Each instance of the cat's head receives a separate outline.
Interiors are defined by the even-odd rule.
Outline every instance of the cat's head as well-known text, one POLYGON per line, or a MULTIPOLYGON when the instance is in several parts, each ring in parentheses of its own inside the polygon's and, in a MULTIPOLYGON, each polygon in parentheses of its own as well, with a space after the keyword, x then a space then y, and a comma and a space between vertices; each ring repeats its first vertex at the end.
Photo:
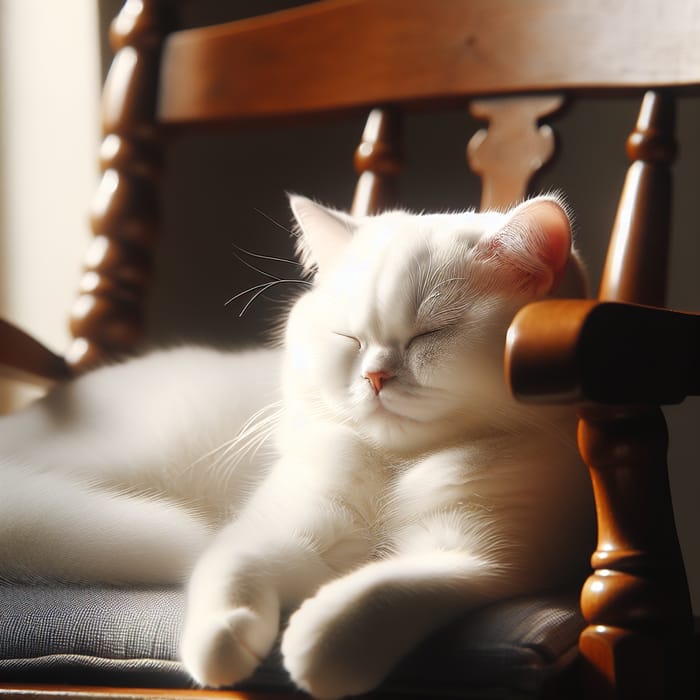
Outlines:
POLYGON ((515 312, 526 303, 556 293, 565 278, 577 279, 566 271, 579 266, 572 250, 569 218, 558 198, 544 197, 529 200, 508 212, 421 214, 394 211, 371 217, 351 217, 296 195, 290 201, 298 227, 299 256, 314 285, 297 301, 289 317, 286 335, 286 389, 307 400, 309 406, 350 425, 374 443, 399 452, 424 449, 474 430, 484 430, 505 407, 513 405, 504 383, 502 363, 506 331, 515 312))

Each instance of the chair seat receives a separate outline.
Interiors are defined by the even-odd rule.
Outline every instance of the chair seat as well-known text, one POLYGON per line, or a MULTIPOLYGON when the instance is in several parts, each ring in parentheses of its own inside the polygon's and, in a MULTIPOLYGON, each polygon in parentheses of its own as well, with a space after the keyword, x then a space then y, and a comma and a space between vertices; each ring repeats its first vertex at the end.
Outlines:
MULTIPOLYGON (((0 584, 0 682, 94 684, 128 687, 191 687, 191 683, 177 658, 177 646, 183 618, 184 598, 182 590, 165 588, 123 588, 0 584)), ((554 678, 560 678, 576 657, 577 638, 584 624, 578 608, 578 593, 563 593, 514 599, 488 606, 448 625, 405 659, 385 683, 386 690, 406 693, 430 689, 431 696, 452 695, 458 688, 461 697, 481 697, 487 688, 489 698, 538 697, 554 678)), ((274 651, 251 680, 240 686, 248 689, 279 690, 292 687, 279 661, 279 653, 274 651)))

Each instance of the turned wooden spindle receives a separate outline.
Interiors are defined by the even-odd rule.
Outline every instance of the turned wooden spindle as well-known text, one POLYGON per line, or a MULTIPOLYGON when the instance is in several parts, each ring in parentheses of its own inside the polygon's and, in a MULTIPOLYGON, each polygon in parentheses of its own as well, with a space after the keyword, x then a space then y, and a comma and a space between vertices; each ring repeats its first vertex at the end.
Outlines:
MULTIPOLYGON (((586 406, 580 409, 579 447, 591 474, 598 520, 598 545, 591 562, 595 571, 586 582, 581 595, 582 612, 588 624, 580 640, 584 677, 593 698, 646 698, 689 697, 692 680, 682 674, 691 652, 692 615, 684 568, 674 522, 666 464, 667 438, 665 419, 657 406, 586 406)), ((675 152, 673 136, 673 103, 667 95, 651 92, 645 96, 637 125, 627 143, 631 163, 614 228, 600 292, 602 299, 662 305, 664 299, 670 204, 670 165, 675 152)))
POLYGON ((507 98, 491 98, 472 101, 469 108, 472 116, 488 121, 488 127, 477 131, 467 145, 467 159, 471 169, 482 178, 481 210, 504 209, 521 200, 526 196, 531 178, 554 156, 556 143, 553 131, 548 125, 540 125, 540 120, 560 109, 565 98, 557 93, 544 96, 507 98))
POLYGON ((665 462, 667 445, 666 424, 660 409, 653 407, 621 408, 597 406, 581 409, 579 428, 579 444, 592 478, 598 521, 598 546, 591 560, 595 571, 586 581, 581 598, 582 611, 588 624, 580 639, 584 678, 592 698, 690 698, 693 680, 685 674, 692 649, 692 612, 682 560, 676 534, 665 462))
POLYGON ((142 334, 145 296, 151 281, 151 269, 157 225, 157 175, 159 167, 160 151, 155 129, 156 98, 160 49, 167 25, 167 3, 162 0, 127 0, 110 28, 111 44, 116 53, 105 84, 102 100, 102 123, 104 138, 100 150, 101 180, 92 206, 91 221, 94 238, 87 252, 78 297, 72 310, 70 326, 74 339, 66 356, 75 371, 87 370, 109 358, 132 350, 142 334))
POLYGON ((401 116, 396 110, 389 108, 376 108, 371 111, 366 123, 361 142, 356 150, 354 160, 356 170, 359 176, 355 191, 351 210, 352 214, 360 216, 378 212, 397 203, 398 177, 402 169, 401 146, 401 116))
POLYGON ((645 93, 637 123, 627 142, 627 153, 631 163, 626 178, 612 234, 599 294, 600 299, 664 306, 665 301, 671 203, 671 166, 676 156, 676 144, 674 136, 675 118, 675 102, 671 95, 656 91, 645 93))

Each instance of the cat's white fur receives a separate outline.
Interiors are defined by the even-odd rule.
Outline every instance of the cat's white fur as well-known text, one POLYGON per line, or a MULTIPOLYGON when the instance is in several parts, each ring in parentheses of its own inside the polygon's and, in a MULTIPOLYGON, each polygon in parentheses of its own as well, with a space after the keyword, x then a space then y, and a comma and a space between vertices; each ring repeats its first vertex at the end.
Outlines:
POLYGON ((566 216, 557 198, 537 198, 505 213, 414 215, 400 211, 356 219, 293 196, 301 259, 314 283, 292 306, 282 349, 230 353, 182 347, 98 370, 59 388, 27 410, 0 421, 0 578, 188 584, 188 605, 181 649, 183 663, 198 683, 213 686, 229 685, 251 674, 277 638, 282 610, 294 610, 282 638, 283 662, 296 683, 322 699, 360 693, 378 685, 402 655, 451 617, 492 600, 558 585, 585 557, 590 493, 574 443, 574 416, 569 409, 524 407, 511 398, 503 377, 503 350, 508 323, 519 308, 581 278, 566 216))

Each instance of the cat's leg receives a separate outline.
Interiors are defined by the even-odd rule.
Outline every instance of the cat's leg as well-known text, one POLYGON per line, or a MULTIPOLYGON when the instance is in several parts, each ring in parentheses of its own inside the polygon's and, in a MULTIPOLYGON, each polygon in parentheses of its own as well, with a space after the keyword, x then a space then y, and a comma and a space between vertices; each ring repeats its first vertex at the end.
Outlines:
POLYGON ((22 411, 0 418, 0 579, 40 579, 116 583, 183 583, 211 539, 210 531, 230 518, 267 466, 266 459, 254 456, 267 436, 270 415, 264 412, 263 429, 259 434, 246 422, 276 395, 277 354, 260 351, 236 354, 195 348, 185 348, 151 354, 120 365, 103 367, 57 387, 22 411), (243 443, 242 453, 234 458, 238 444, 243 443), (248 382, 256 391, 245 391, 248 382), (242 440, 235 438, 242 427, 242 440))
POLYGON ((202 685, 218 687, 231 685, 251 674, 270 650, 279 632, 280 610, 295 606, 325 582, 367 558, 369 550, 369 538, 354 510, 345 506, 319 483, 322 479, 306 480, 303 467, 288 465, 276 468, 239 517, 222 531, 197 564, 188 586, 188 606, 181 646, 181 657, 188 672, 202 685))
POLYGON ((197 558, 212 536, 207 525, 196 516, 177 505, 143 496, 104 492, 51 472, 39 472, 3 464, 0 490, 0 580, 59 580, 77 582, 104 582, 112 584, 175 584, 183 582, 197 558))
POLYGON ((377 686, 405 654, 442 625, 462 612, 479 606, 496 596, 506 595, 508 585, 503 578, 493 575, 490 564, 463 551, 435 550, 431 552, 396 557, 371 563, 347 575, 324 585, 315 596, 305 601, 292 617, 282 640, 284 664, 296 684, 318 698, 329 699, 366 692, 377 686))
POLYGON ((278 634, 282 597, 280 589, 285 583, 284 577, 294 578, 295 585, 313 587, 328 579, 329 573, 303 540, 295 540, 292 532, 285 538, 281 534, 261 540, 255 534, 233 526, 222 533, 214 544, 199 561, 189 582, 187 612, 181 644, 181 658, 190 675, 201 685, 215 687, 228 686, 250 675, 270 650, 278 634), (289 559, 298 563, 298 569, 294 571, 289 559), (245 546, 253 540, 257 541, 255 546, 245 546))

